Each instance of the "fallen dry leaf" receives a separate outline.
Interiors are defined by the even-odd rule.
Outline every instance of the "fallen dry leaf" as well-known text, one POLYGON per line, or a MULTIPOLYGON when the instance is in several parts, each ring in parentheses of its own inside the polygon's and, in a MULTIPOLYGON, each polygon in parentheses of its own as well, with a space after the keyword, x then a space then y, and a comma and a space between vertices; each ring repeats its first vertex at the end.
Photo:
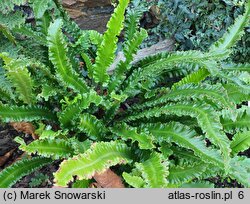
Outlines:
POLYGON ((7 161, 13 153, 15 150, 16 149, 13 149, 11 150, 4 155, 2 156, 0 156, 0 167, 2 167, 7 161))
POLYGON ((111 170, 109 169, 108 169, 104 172, 100 173, 96 173, 93 177, 96 181, 96 183, 92 183, 92 187, 96 187, 111 188, 124 188, 124 184, 122 182, 121 178, 111 170))
POLYGON ((20 132, 24 132, 24 133, 32 135, 32 136, 34 140, 38 139, 38 137, 35 133, 35 128, 31 123, 25 122, 11 122, 10 125, 13 126, 14 129, 20 132))

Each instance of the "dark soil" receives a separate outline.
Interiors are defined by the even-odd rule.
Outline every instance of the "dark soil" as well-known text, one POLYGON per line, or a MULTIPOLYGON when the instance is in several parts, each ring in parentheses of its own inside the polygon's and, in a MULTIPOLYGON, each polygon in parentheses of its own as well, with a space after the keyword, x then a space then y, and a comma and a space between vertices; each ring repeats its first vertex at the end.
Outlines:
POLYGON ((61 161, 54 161, 53 163, 42 168, 40 170, 33 173, 24 177, 12 187, 15 188, 31 188, 30 184, 32 179, 32 178, 36 178, 39 174, 43 174, 48 176, 48 179, 43 181, 40 185, 36 186, 33 187, 36 188, 50 188, 53 186, 53 182, 54 176, 53 178, 53 173, 57 171, 58 168, 61 161))
POLYGON ((12 140, 15 138, 15 137, 20 135, 20 133, 19 133, 11 127, 7 125, 5 126, 0 126, 0 156, 2 156, 11 150, 17 147, 18 145, 17 143, 12 140))
MULTIPOLYGON (((4 155, 8 152, 14 149, 16 150, 13 153, 10 157, 2 167, 0 167, 0 171, 7 167, 13 163, 15 162, 15 160, 19 158, 24 152, 18 149, 18 145, 14 140, 15 137, 20 136, 24 139, 26 143, 30 143, 33 139, 32 136, 25 134, 17 132, 15 129, 8 125, 4 125, 6 126, 0 126, 0 156, 4 155)), ((38 176, 36 175, 42 174, 47 175, 48 179, 43 182, 39 185, 34 187, 39 188, 49 188, 53 186, 53 172, 56 172, 59 166, 60 162, 61 161, 54 161, 53 163, 42 168, 40 170, 33 173, 29 175, 24 177, 12 187, 17 188, 30 188, 30 183, 33 177, 34 178, 38 176)))

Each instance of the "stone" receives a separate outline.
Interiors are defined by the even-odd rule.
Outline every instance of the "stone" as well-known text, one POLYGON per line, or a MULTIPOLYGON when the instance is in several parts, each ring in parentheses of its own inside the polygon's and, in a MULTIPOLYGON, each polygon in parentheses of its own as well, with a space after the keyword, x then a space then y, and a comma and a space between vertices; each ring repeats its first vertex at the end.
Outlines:
POLYGON ((113 8, 111 4, 110 0, 63 0, 63 5, 68 12, 71 17, 82 29, 95 30, 96 30, 102 33, 106 30, 106 25, 113 11, 113 8))

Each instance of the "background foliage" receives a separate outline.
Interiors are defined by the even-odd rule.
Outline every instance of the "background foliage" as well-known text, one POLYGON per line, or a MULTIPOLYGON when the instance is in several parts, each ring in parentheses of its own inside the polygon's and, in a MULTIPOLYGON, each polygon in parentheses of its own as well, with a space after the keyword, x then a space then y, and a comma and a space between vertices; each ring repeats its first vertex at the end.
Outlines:
MULTIPOLYGON (((190 0, 162 0, 150 1, 142 0, 144 1, 134 0, 132 6, 136 7, 140 6, 143 11, 150 9, 150 12, 145 13, 145 22, 142 24, 153 23, 152 21, 156 20, 154 27, 149 29, 149 37, 145 42, 144 46, 152 45, 160 40, 168 38, 173 38, 176 42, 176 50, 205 50, 214 42, 220 38, 227 29, 233 22, 235 18, 243 12, 243 8, 242 6, 245 1, 241 0, 216 0, 212 1, 208 0, 198 0, 194 1, 190 0)), ((249 57, 250 53, 250 30, 249 26, 245 28, 246 33, 238 43, 233 50, 233 61, 238 62, 243 62, 250 61, 249 57)))

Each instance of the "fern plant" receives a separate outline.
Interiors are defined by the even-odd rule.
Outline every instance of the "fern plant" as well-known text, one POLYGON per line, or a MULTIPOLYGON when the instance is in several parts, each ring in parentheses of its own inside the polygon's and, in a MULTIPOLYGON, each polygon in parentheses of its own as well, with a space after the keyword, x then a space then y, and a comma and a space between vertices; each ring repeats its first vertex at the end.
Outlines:
MULTIPOLYGON (((48 19, 57 19, 48 24, 42 24, 43 29, 29 28, 32 32, 23 32, 26 28, 16 26, 9 40, 12 41, 21 30, 22 35, 35 35, 48 55, 41 59, 20 55, 15 56, 2 51, 1 84, 0 118, 2 122, 23 121, 31 121, 38 126, 36 133, 39 139, 27 144, 19 136, 15 140, 20 144, 19 148, 29 154, 33 155, 32 159, 18 162, 0 172, 0 187, 9 187, 23 176, 38 168, 56 160, 61 160, 60 168, 54 174, 54 185, 67 187, 70 181, 74 183, 89 183, 95 174, 111 168, 122 177, 127 187, 146 187, 155 188, 212 186, 207 180, 216 176, 234 179, 245 187, 250 187, 250 159, 240 153, 249 149, 250 110, 246 103, 250 98, 249 64, 226 64, 226 60, 230 55, 231 49, 244 33, 244 27, 248 25, 250 14, 250 1, 246 1, 244 14, 239 16, 223 37, 206 52, 195 51, 162 53, 154 56, 150 56, 134 64, 133 57, 142 42, 147 36, 146 30, 139 28, 138 12, 125 12, 130 0, 120 0, 107 26, 107 31, 103 34, 92 31, 81 30, 77 25, 71 22, 58 1, 54 0, 53 4, 56 12, 43 12, 48 19), (120 61, 113 73, 109 69, 116 56, 118 36, 125 27, 123 49, 125 60, 120 61)), ((42 21, 43 16, 34 8, 38 22, 42 21)))

